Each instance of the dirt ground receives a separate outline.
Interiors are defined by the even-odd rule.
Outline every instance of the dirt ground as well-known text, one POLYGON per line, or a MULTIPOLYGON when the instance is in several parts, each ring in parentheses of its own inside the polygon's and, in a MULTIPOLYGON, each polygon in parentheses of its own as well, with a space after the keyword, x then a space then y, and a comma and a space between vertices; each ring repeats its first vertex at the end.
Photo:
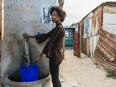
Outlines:
POLYGON ((66 48, 65 53, 65 59, 60 66, 60 80, 61 78, 62 87, 116 87, 116 79, 108 78, 106 76, 106 71, 101 67, 99 67, 93 63, 92 59, 87 57, 85 58, 81 58, 81 59, 74 56, 73 57, 73 52, 72 48, 68 48, 70 47, 66 48))

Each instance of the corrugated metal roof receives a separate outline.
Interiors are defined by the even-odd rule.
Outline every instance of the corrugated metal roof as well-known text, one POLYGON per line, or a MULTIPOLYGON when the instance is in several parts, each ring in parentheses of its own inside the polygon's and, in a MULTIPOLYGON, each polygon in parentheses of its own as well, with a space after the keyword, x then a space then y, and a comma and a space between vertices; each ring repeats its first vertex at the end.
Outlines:
POLYGON ((104 6, 116 6, 116 2, 106 2, 100 5, 104 6))

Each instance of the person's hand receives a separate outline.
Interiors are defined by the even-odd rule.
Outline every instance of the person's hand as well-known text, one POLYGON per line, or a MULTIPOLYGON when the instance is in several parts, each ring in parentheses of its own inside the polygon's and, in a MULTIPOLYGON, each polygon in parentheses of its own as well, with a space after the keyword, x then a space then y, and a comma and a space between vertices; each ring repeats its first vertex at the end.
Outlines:
POLYGON ((27 39, 31 37, 30 36, 28 33, 23 33, 23 37, 27 39))

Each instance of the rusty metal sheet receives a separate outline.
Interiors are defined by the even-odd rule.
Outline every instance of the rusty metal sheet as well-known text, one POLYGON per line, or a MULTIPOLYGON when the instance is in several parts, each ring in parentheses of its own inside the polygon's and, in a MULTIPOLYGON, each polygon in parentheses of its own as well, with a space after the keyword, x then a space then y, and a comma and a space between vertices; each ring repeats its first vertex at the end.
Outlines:
POLYGON ((81 52, 90 56, 90 57, 94 57, 97 62, 105 67, 107 67, 113 69, 115 68, 116 70, 116 3, 103 3, 91 12, 85 17, 81 20, 82 25, 80 25, 82 26, 78 28, 81 29, 81 36, 82 34, 81 41, 81 52))
POLYGON ((90 58, 90 38, 87 38, 86 41, 86 46, 87 44, 86 51, 87 54, 90 58))
POLYGON ((86 54, 86 39, 82 39, 81 45, 82 43, 81 48, 82 53, 86 54))
POLYGON ((98 34, 100 29, 101 29, 102 21, 102 7, 98 7, 100 8, 96 9, 93 15, 92 20, 92 35, 97 35, 98 34))
POLYGON ((109 47, 116 48, 116 44, 114 44, 114 41, 113 41, 104 35, 102 34, 100 34, 100 37, 104 39, 101 39, 106 42, 111 46, 109 47))
POLYGON ((103 25, 102 29, 112 34, 116 35, 116 12, 115 14, 109 13, 105 13, 104 11, 103 16, 103 25))
MULTIPOLYGON (((105 69, 109 69, 114 70, 116 71, 116 66, 110 64, 114 64, 111 62, 107 62, 102 60, 98 58, 96 58, 95 61, 97 63, 100 65, 102 65, 105 69)), ((115 63, 115 65, 116 65, 116 64, 115 63)))
POLYGON ((110 62, 104 54, 104 53, 99 50, 101 49, 98 49, 98 46, 95 51, 94 60, 94 62, 98 64, 103 66, 104 68, 108 69, 108 68, 113 70, 116 69, 116 63, 114 62, 110 62))
POLYGON ((116 52, 115 48, 113 48, 109 45, 111 44, 107 44, 109 43, 104 40, 102 39, 104 38, 100 37, 99 42, 106 51, 108 51, 108 53, 114 57, 115 57, 115 50, 116 52))
POLYGON ((104 6, 103 8, 103 12, 107 13, 111 13, 116 14, 116 6, 111 7, 113 6, 104 6))
POLYGON ((79 57, 81 57, 81 51, 82 53, 81 47, 82 49, 82 43, 83 31, 83 21, 81 21, 78 23, 78 27, 79 39, 79 57))
POLYGON ((79 29, 78 29, 80 34, 80 38, 83 38, 84 31, 83 20, 79 22, 79 29))
POLYGON ((88 33, 88 37, 91 37, 92 35, 92 31, 91 33, 92 29, 92 18, 90 18, 89 21, 89 26, 88 33))
MULTIPOLYGON (((97 44, 99 39, 99 35, 95 35, 97 36, 93 36, 92 40, 93 38, 93 46, 92 51, 93 55, 94 55, 97 44)), ((92 55, 92 57, 93 57, 93 56, 92 55)))
POLYGON ((111 40, 116 43, 116 35, 111 34, 107 32, 106 34, 106 38, 107 37, 111 40))
POLYGON ((98 45, 97 45, 100 50, 101 51, 108 57, 110 61, 114 61, 116 59, 111 55, 110 54, 106 49, 106 48, 103 47, 103 44, 102 46, 100 42, 98 45))
MULTIPOLYGON (((103 20, 102 14, 103 10, 102 7, 99 7, 95 13, 96 13, 97 19, 98 20, 98 31, 101 30, 102 27, 102 20, 103 20)), ((98 33, 99 33, 99 32, 98 33)))
POLYGON ((95 35, 97 36, 92 36, 90 39, 90 57, 93 57, 94 56, 96 47, 99 39, 99 35, 95 35))
POLYGON ((78 44, 79 46, 79 41, 78 32, 76 30, 74 33, 74 55, 77 56, 78 56, 79 49, 78 44))
POLYGON ((89 56, 93 57, 95 50, 96 46, 98 42, 99 36, 98 38, 98 33, 101 28, 101 23, 102 25, 101 21, 102 23, 102 17, 101 19, 102 15, 102 8, 100 7, 97 9, 96 10, 93 14, 92 12, 82 20, 83 22, 83 28, 84 26, 83 31, 82 44, 81 48, 83 49, 81 49, 83 53, 87 54, 89 56))
POLYGON ((101 30, 100 32, 100 36, 102 34, 103 35, 109 39, 110 40, 116 43, 116 36, 104 30, 101 30))
POLYGON ((91 12, 83 19, 85 20, 89 19, 93 17, 93 12, 91 12))
POLYGON ((83 37, 84 33, 84 30, 83 21, 84 20, 80 21, 79 26, 80 39, 80 45, 79 46, 82 53, 85 53, 84 48, 85 50, 85 45, 83 37))
POLYGON ((83 20, 82 18, 84 30, 83 31, 83 37, 86 38, 91 36, 92 21, 93 13, 92 11, 91 13, 90 13, 86 16, 85 17, 83 20))
POLYGON ((92 16, 93 16, 91 12, 90 15, 86 16, 88 17, 84 19, 84 37, 83 35, 84 38, 91 37, 92 33, 91 30, 92 32, 92 16))
POLYGON ((112 61, 116 61, 116 36, 105 31, 106 30, 101 30, 100 33, 100 37, 99 42, 97 46, 102 53, 106 56, 108 60, 112 61))
POLYGON ((94 46, 93 41, 93 35, 90 39, 90 57, 94 56, 93 55, 93 44, 94 46))

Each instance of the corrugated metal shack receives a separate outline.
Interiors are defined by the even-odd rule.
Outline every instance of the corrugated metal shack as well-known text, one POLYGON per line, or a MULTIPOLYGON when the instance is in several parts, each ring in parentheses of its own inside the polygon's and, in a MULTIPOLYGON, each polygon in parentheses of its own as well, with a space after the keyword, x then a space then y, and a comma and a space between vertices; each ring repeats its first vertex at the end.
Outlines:
POLYGON ((87 55, 92 58, 94 58, 95 62, 99 64, 104 66, 104 68, 115 69, 116 69, 116 2, 107 2, 103 3, 97 7, 83 18, 77 25, 78 29, 79 36, 78 39, 79 43, 78 48, 78 56, 81 57, 81 53, 83 53, 87 55))

